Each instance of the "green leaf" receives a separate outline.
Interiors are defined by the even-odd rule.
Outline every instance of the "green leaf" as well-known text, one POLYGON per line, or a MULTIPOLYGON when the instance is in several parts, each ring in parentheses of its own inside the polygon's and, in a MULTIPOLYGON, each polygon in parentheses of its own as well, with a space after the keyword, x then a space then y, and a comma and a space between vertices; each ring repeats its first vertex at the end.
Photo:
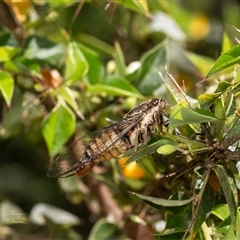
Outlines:
POLYGON ((218 204, 217 207, 216 205, 212 211, 212 215, 213 214, 219 218, 219 219, 224 220, 230 216, 229 208, 227 204, 218 204))
POLYGON ((184 235, 184 232, 182 231, 176 232, 178 231, 176 231, 169 233, 165 231, 164 232, 163 234, 155 234, 154 237, 155 240, 173 240, 182 239, 184 235))
POLYGON ((214 62, 213 60, 207 57, 198 55, 194 53, 190 52, 186 52, 186 55, 189 60, 197 67, 204 76, 206 76, 212 66, 213 66, 214 62))
POLYGON ((227 232, 224 237, 223 240, 238 240, 238 239, 235 234, 234 227, 234 223, 231 223, 230 227, 229 227, 227 232))
POLYGON ((234 177, 231 173, 226 171, 223 166, 219 165, 215 165, 214 169, 217 175, 223 190, 227 203, 229 207, 232 223, 236 224, 236 212, 238 200, 237 197, 237 189, 236 185, 234 181, 234 177))
POLYGON ((43 203, 37 203, 32 209, 30 213, 30 221, 35 224, 38 225, 44 225, 47 223, 46 219, 48 219, 55 224, 67 226, 72 226, 77 225, 80 223, 80 219, 76 216, 66 211, 51 205, 43 203))
POLYGON ((225 92, 231 88, 232 86, 232 84, 226 81, 221 81, 221 83, 220 81, 216 90, 215 93, 208 93, 202 94, 198 96, 198 102, 202 105, 207 104, 211 104, 213 102, 225 92))
POLYGON ((152 206, 156 206, 171 207, 179 207, 187 204, 193 201, 193 198, 192 198, 185 200, 169 200, 158 198, 147 196, 142 195, 137 193, 132 192, 128 192, 136 196, 145 201, 152 206))
POLYGON ((117 226, 115 224, 107 222, 108 221, 102 220, 98 220, 92 229, 92 230, 88 239, 94 239, 103 240, 110 239, 114 239, 118 240, 119 239, 118 232, 119 231, 117 226))
POLYGON ((104 76, 104 68, 102 63, 101 62, 97 53, 86 47, 80 44, 79 45, 80 49, 82 52, 85 58, 88 63, 89 67, 86 77, 88 81, 88 83, 93 84, 100 83, 104 76))
POLYGON ((145 53, 141 59, 142 64, 140 69, 139 70, 139 77, 137 83, 136 83, 138 88, 140 92, 146 95, 151 94, 159 88, 160 88, 162 84, 162 80, 159 75, 159 72, 161 72, 164 79, 165 73, 165 67, 167 63, 167 58, 166 43, 161 43, 146 53, 145 53))
POLYGON ((10 106, 13 93, 14 87, 14 80, 10 74, 6 72, 0 71, 0 89, 6 102, 8 106, 10 106))
POLYGON ((0 62, 3 62, 11 60, 13 56, 15 56, 19 51, 20 53, 20 50, 22 49, 13 47, 7 46, 1 46, 0 49, 0 62))
POLYGON ((27 39, 25 46, 26 49, 24 53, 24 58, 29 59, 33 59, 37 60, 44 61, 45 65, 47 63, 54 65, 58 65, 59 62, 63 55, 65 51, 65 47, 63 45, 52 42, 44 38, 36 36, 34 36, 27 39))
POLYGON ((192 124, 199 123, 216 121, 218 120, 211 112, 201 109, 195 109, 193 110, 189 108, 185 108, 181 106, 177 105, 172 111, 170 116, 169 127, 170 131, 177 127, 188 124, 192 124))
POLYGON ((76 101, 76 95, 73 90, 66 86, 61 86, 61 87, 57 89, 56 93, 57 93, 56 95, 57 97, 61 96, 72 108, 75 112, 80 118, 84 118, 82 114, 79 109, 78 105, 76 101))
POLYGON ((212 103, 212 102, 216 100, 214 99, 216 99, 223 93, 204 93, 206 94, 202 94, 198 96, 198 101, 201 105, 208 104, 212 103))
POLYGON ((240 62, 240 45, 238 45, 231 48, 231 49, 221 55, 217 60, 207 75, 207 78, 210 77, 216 73, 221 71, 240 62))
POLYGON ((124 165, 130 164, 131 162, 136 161, 151 154, 156 152, 159 147, 162 146, 169 144, 173 145, 174 143, 173 141, 166 139, 161 139, 157 141, 149 144, 148 146, 144 146, 135 153, 128 159, 124 165))
POLYGON ((164 155, 168 155, 178 150, 178 146, 176 144, 172 145, 170 144, 166 144, 166 145, 159 147, 157 150, 158 153, 164 155))
POLYGON ((58 153, 61 148, 63 145, 69 138, 74 132, 75 128, 75 116, 72 112, 67 105, 62 102, 59 102, 56 106, 49 114, 44 121, 42 127, 42 133, 47 145, 50 155, 53 156, 58 153))
POLYGON ((128 8, 141 14, 148 15, 149 13, 148 8, 148 4, 146 0, 122 0, 118 1, 118 4, 120 4, 127 8, 128 8))
POLYGON ((86 75, 89 69, 89 65, 80 48, 75 42, 70 42, 68 47, 68 51, 66 63, 65 76, 64 76, 67 82, 71 84, 79 80, 86 75))
POLYGON ((89 85, 88 87, 88 91, 94 94, 105 94, 108 96, 112 96, 110 95, 117 96, 129 96, 137 98, 143 99, 143 97, 137 90, 134 86, 129 83, 126 79, 119 77, 113 76, 111 76, 103 80, 102 84, 89 85))
MULTIPOLYGON (((194 224, 194 233, 197 234, 203 223, 208 218, 211 213, 211 211, 214 206, 215 202, 215 198, 213 189, 207 184, 204 190, 203 194, 200 198, 200 201, 202 201, 197 203, 200 204, 197 212, 196 213, 197 218, 194 224)), ((208 182, 208 178, 205 178, 204 181, 208 182)))
POLYGON ((79 33, 77 38, 79 42, 80 42, 91 49, 92 49, 105 55, 112 55, 115 51, 114 47, 113 47, 109 44, 103 41, 98 38, 88 34, 84 33, 79 33))
POLYGON ((115 44, 116 52, 114 54, 117 67, 117 72, 116 74, 122 77, 126 76, 125 75, 126 67, 125 63, 124 56, 119 43, 117 41, 115 44))
POLYGON ((222 48, 222 52, 226 52, 231 49, 232 45, 232 44, 229 37, 226 32, 225 30, 223 34, 222 48))
POLYGON ((11 109, 10 107, 9 111, 5 112, 4 117, 1 123, 2 124, 1 129, 1 137, 7 138, 11 136, 13 136, 20 132, 22 128, 22 123, 23 103, 23 94, 21 90, 18 90, 20 89, 16 87, 14 91, 14 93, 11 104, 11 109))
POLYGON ((219 82, 218 86, 215 92, 217 92, 215 93, 221 92, 221 93, 231 88, 232 86, 233 85, 229 82, 225 81, 220 81, 222 82, 219 82))

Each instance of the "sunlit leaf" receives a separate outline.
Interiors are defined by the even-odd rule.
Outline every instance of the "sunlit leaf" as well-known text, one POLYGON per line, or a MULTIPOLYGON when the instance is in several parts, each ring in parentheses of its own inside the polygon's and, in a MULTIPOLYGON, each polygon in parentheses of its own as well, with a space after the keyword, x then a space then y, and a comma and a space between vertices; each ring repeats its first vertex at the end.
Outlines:
POLYGON ((229 37, 225 31, 224 31, 223 35, 222 48, 222 52, 226 52, 232 48, 233 44, 231 42, 229 37))
POLYGON ((175 40, 179 41, 183 41, 186 39, 186 35, 185 34, 180 27, 176 21, 169 15, 161 11, 154 14, 153 19, 150 24, 150 27, 149 31, 152 32, 162 32, 166 34, 169 37, 175 40))
POLYGON ((66 86, 61 86, 61 87, 57 89, 56 94, 57 92, 57 97, 61 96, 71 107, 76 113, 80 118, 84 118, 84 117, 80 111, 76 100, 76 96, 73 90, 66 86))
POLYGON ((42 127, 42 133, 47 145, 50 155, 53 156, 58 153, 61 148, 63 145, 69 138, 74 132, 75 128, 75 116, 72 112, 67 105, 62 102, 59 102, 55 108, 51 111, 44 121, 42 127))
POLYGON ((180 126, 187 124, 190 124, 208 122, 216 121, 218 120, 211 112, 201 109, 195 109, 185 108, 181 106, 176 106, 172 111, 171 116, 170 114, 169 128, 172 130, 177 127, 180 126))
POLYGON ((66 63, 65 76, 67 83, 73 83, 80 79, 87 74, 87 73, 89 69, 89 65, 80 48, 75 42, 70 42, 68 47, 68 51, 66 63))
POLYGON ((195 65, 204 76, 206 76, 209 71, 213 65, 214 64, 214 60, 211 59, 207 57, 198 55, 194 53, 190 52, 186 52, 186 55, 191 62, 195 65))
POLYGON ((202 94, 198 96, 198 101, 201 105, 208 104, 212 103, 212 102, 216 100, 214 99, 216 99, 223 93, 204 93, 206 94, 202 94))
POLYGON ((3 62, 11 60, 11 58, 17 54, 19 51, 20 53, 20 48, 18 48, 7 46, 1 46, 0 49, 0 62, 3 62))
POLYGON ((65 51, 65 47, 63 45, 54 43, 50 41, 45 38, 37 36, 32 36, 34 37, 29 37, 26 41, 25 47, 26 49, 24 53, 24 58, 29 59, 33 59, 41 61, 44 61, 50 64, 57 65, 62 57, 65 51))
POLYGON ((10 74, 6 72, 0 71, 0 89, 3 96, 8 106, 10 106, 11 101, 13 93, 14 87, 14 80, 10 74))
POLYGON ((153 153, 155 153, 160 146, 163 146, 167 144, 174 144, 174 142, 170 140, 166 139, 161 139, 157 141, 149 144, 148 146, 144 146, 135 153, 126 161, 125 165, 126 165, 134 161, 136 161, 153 153))
POLYGON ((218 217, 218 218, 222 220, 226 219, 230 215, 229 208, 227 204, 220 204, 216 206, 215 206, 213 210, 212 209, 212 214, 213 214, 218 217))
POLYGON ((124 0, 120 0, 116 2, 119 2, 117 3, 123 5, 125 7, 135 11, 141 14, 148 15, 149 11, 148 13, 148 4, 146 0, 127 0, 129 1, 124 0))
POLYGON ((216 73, 221 71, 240 62, 240 45, 236 45, 226 52, 221 55, 217 60, 207 75, 208 78, 216 73))
POLYGON ((126 76, 125 75, 126 67, 125 63, 124 56, 119 43, 117 43, 119 42, 115 43, 116 52, 114 54, 117 67, 117 75, 121 76, 122 77, 126 76))
POLYGON ((119 77, 111 76, 107 78, 105 78, 102 82, 102 84, 89 85, 88 87, 88 91, 95 94, 100 94, 109 96, 113 95, 114 96, 129 96, 138 98, 142 99, 143 97, 137 90, 133 85, 123 78, 119 77))
POLYGON ((175 143, 174 145, 166 144, 166 145, 159 147, 157 150, 158 153, 164 155, 168 155, 174 152, 178 149, 178 147, 175 143))
POLYGON ((55 224, 67 226, 72 226, 77 225, 80 223, 80 219, 76 216, 68 212, 54 206, 44 203, 37 203, 32 209, 30 213, 30 221, 35 224, 38 225, 44 225, 47 223, 46 219, 50 220, 55 224))

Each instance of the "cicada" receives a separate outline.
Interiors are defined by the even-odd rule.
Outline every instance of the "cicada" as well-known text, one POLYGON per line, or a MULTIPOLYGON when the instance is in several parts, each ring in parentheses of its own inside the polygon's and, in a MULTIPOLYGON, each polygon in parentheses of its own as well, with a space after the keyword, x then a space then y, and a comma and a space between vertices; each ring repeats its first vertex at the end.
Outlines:
POLYGON ((71 151, 75 155, 70 158, 65 153, 59 156, 51 163, 48 173, 48 177, 66 177, 74 175, 83 176, 88 173, 97 164, 102 161, 109 160, 113 158, 116 158, 133 147, 136 152, 138 148, 142 143, 147 144, 149 138, 155 132, 155 128, 162 129, 163 126, 168 126, 169 119, 164 110, 169 107, 164 99, 155 98, 150 100, 146 101, 135 107, 123 116, 122 120, 118 121, 103 129, 99 133, 96 137, 92 138, 88 145, 80 138, 73 143, 71 151))

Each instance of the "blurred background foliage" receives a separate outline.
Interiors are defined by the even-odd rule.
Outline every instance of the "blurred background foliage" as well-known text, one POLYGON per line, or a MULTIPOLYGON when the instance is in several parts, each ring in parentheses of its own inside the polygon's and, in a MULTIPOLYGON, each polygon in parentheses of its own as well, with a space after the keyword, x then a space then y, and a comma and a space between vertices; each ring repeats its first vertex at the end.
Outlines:
MULTIPOLYGON (((164 215, 148 207, 140 200, 127 191, 131 191, 166 199, 182 187, 189 187, 190 183, 187 178, 180 178, 176 183, 169 180, 158 182, 159 176, 172 171, 171 165, 163 155, 147 156, 137 163, 133 162, 123 168, 119 167, 126 162, 126 158, 102 163, 84 178, 51 179, 46 177, 49 161, 64 148, 64 145, 74 133, 86 133, 101 129, 109 124, 106 118, 117 121, 128 111, 142 101, 154 97, 165 97, 170 105, 176 104, 170 94, 166 94, 166 90, 162 78, 173 88, 165 73, 165 65, 181 87, 183 84, 187 95, 194 98, 216 86, 216 81, 211 80, 195 85, 204 79, 221 53, 230 49, 239 40, 240 16, 240 1, 140 1, 136 0, 102 1, 0 1, 0 60, 1 64, 0 79, 0 116, 1 120, 0 133, 0 223, 0 239, 153 239, 153 234, 162 231, 165 225, 164 215)), ((229 221, 226 205, 222 205, 221 211, 214 213, 222 220, 229 221)), ((185 226, 185 222, 180 216, 177 220, 180 227, 185 226)), ((177 232, 174 239, 181 239, 177 232)), ((173 224, 168 224, 168 228, 174 228, 173 224)))

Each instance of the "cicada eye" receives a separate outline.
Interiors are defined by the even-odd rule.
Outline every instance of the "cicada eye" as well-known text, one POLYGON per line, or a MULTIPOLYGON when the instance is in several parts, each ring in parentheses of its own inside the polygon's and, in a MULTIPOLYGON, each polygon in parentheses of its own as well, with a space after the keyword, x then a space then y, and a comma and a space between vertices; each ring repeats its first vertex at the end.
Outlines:
POLYGON ((152 107, 153 106, 157 106, 159 102, 159 99, 155 99, 157 98, 151 100, 152 107))

